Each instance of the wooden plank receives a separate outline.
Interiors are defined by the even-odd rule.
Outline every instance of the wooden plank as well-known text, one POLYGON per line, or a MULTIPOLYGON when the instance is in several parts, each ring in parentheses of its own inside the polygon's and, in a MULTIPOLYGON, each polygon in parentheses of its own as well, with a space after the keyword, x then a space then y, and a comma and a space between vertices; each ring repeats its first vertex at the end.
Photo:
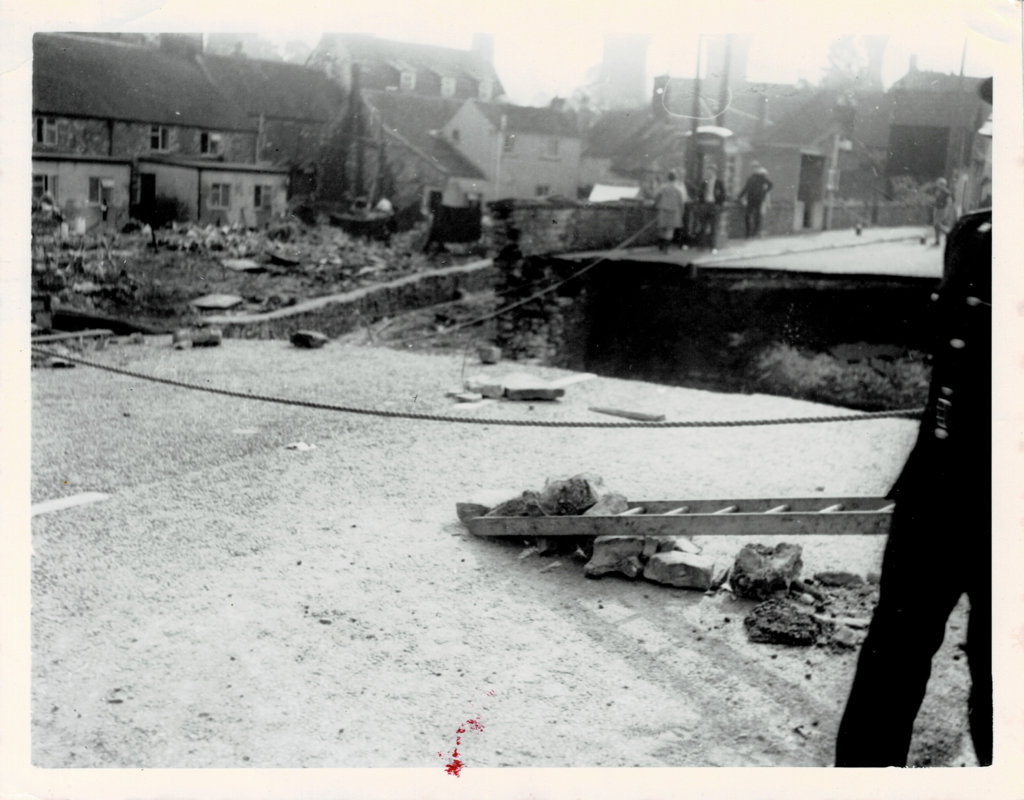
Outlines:
POLYGON ((601 516, 533 517, 478 517, 468 521, 469 530, 478 536, 588 536, 611 535, 666 536, 794 536, 817 535, 883 535, 888 533, 892 517, 891 512, 867 511, 847 511, 824 514, 815 511, 766 514, 762 513, 696 514, 648 514, 601 516))
POLYGON ((111 495, 95 492, 88 492, 66 497, 42 502, 31 506, 31 516, 35 516, 76 506, 108 499, 111 495))
POLYGON ((589 407, 590 411, 606 415, 620 417, 633 420, 647 422, 661 422, 665 420, 665 415, 659 415, 602 407, 589 407))
POLYGON ((36 336, 31 337, 31 343, 41 343, 61 341, 71 339, 98 337, 109 337, 114 335, 112 330, 108 329, 86 329, 88 330, 66 332, 36 336))

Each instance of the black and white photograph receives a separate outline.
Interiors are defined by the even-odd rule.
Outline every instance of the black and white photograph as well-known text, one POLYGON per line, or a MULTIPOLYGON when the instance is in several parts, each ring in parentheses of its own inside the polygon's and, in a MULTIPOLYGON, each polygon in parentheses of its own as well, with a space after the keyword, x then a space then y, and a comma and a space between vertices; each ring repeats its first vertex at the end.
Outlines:
POLYGON ((833 4, 756 0, 701 4, 555 0, 509 4, 451 1, 201 6, 128 0, 93 7, 5 5, 2 317, 5 579, 2 794, 37 797, 679 797, 700 791, 751 797, 899 797, 1015 797, 1005 777, 1022 769, 1020 523, 1021 210, 1021 7, 1006 0, 833 4), (701 770, 711 768, 831 768, 842 772, 701 770))

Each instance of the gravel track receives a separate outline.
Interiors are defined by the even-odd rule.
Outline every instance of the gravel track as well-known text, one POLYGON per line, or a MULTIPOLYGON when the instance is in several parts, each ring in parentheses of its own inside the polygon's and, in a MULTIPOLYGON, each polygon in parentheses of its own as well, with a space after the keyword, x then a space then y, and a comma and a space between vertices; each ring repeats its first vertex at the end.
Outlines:
MULTIPOLYGON (((89 491, 109 492, 111 500, 36 517, 33 522, 33 763, 42 767, 443 767, 459 724, 479 716, 485 730, 463 735, 460 756, 468 766, 827 766, 856 654, 749 644, 741 626, 751 603, 610 577, 587 581, 579 559, 529 556, 520 547, 474 539, 455 521, 454 504, 483 488, 539 488, 546 478, 592 470, 631 499, 883 494, 912 446, 917 422, 900 419, 748 428, 653 430, 540 429, 388 420, 226 398, 153 384, 80 366, 73 370, 33 370, 33 502, 89 491), (282 449, 296 440, 316 446, 307 453, 282 449)), ((143 346, 118 346, 89 356, 165 377, 269 394, 402 410, 452 413, 445 389, 458 384, 464 359, 332 343, 318 351, 298 351, 286 343, 227 340, 221 348, 175 352, 158 336, 143 346)), ((560 403, 499 403, 458 413, 510 418, 595 419, 591 404, 662 413, 669 419, 746 419, 838 413, 832 407, 784 398, 722 394, 601 377, 569 386, 560 403)), ((964 607, 954 613, 921 718, 915 754, 948 763, 971 762, 963 734, 968 675, 955 646, 963 637, 964 607)), ((804 537, 804 574, 833 569, 864 573, 879 567, 883 537, 804 537)), ((488 367, 469 363, 465 373, 567 375, 564 371, 504 363, 488 367)), ((732 559, 742 539, 697 540, 722 560, 732 559)))

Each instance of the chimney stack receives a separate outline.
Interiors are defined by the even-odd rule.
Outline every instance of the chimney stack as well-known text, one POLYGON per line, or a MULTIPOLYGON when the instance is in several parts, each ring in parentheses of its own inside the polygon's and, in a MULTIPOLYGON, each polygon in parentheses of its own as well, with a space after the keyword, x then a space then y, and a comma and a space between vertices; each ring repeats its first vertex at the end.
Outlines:
POLYGON ((916 54, 910 56, 909 72, 918 72, 918 58, 916 54))

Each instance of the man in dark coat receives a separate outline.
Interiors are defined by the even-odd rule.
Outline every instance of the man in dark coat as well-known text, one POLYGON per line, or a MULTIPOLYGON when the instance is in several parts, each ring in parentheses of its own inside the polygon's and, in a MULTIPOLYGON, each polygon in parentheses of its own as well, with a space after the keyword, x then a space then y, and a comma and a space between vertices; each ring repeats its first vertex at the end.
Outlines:
POLYGON ((757 161, 751 164, 753 170, 737 198, 741 202, 745 200, 745 235, 747 239, 757 235, 760 231, 762 222, 762 208, 767 197, 774 185, 767 176, 767 171, 757 161))
POLYGON ((717 226, 720 207, 724 204, 727 198, 724 183, 718 176, 718 169, 713 163, 706 168, 704 179, 701 183, 697 198, 697 225, 696 238, 698 246, 703 246, 715 251, 716 247, 717 226))
POLYGON ((943 282, 932 297, 936 323, 933 347, 933 371, 929 398, 915 447, 890 495, 897 502, 883 561, 879 602, 862 648, 855 677, 837 738, 836 767, 905 766, 915 718, 926 691, 933 656, 942 644, 948 617, 964 592, 971 600, 966 649, 972 682, 968 714, 975 752, 981 766, 992 764, 991 585, 991 209, 964 216, 947 235, 943 282))

